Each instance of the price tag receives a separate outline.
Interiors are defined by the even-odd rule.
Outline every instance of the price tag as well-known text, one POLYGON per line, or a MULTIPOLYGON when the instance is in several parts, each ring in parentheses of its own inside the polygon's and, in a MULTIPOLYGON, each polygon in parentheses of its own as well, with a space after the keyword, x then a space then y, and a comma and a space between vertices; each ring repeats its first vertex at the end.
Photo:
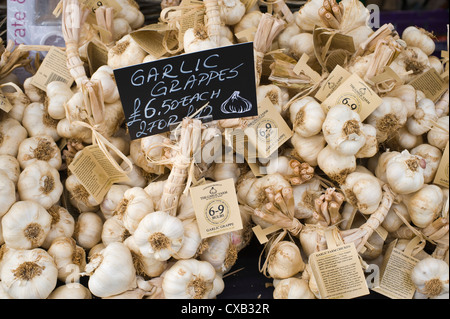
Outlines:
POLYGON ((448 142, 445 149, 440 163, 433 183, 447 188, 449 187, 449 144, 448 142))
POLYGON ((352 74, 346 70, 338 65, 328 77, 325 83, 321 87, 316 94, 315 97, 317 99, 321 102, 324 102, 336 89, 342 85, 344 81, 348 79, 352 74))

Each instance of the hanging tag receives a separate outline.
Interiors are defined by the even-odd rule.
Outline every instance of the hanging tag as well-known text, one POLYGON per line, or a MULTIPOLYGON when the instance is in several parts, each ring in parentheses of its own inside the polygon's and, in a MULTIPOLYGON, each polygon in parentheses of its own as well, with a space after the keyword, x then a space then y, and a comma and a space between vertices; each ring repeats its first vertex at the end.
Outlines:
POLYGON ((309 261, 322 299, 351 299, 367 295, 370 293, 368 288, 363 269, 362 270, 360 259, 354 243, 351 243, 315 253, 309 256, 309 261))
POLYGON ((264 229, 259 225, 256 226, 252 228, 252 229, 260 244, 264 244, 268 242, 270 240, 266 237, 269 235, 282 229, 278 226, 274 225, 264 229))
POLYGON ((303 73, 309 77, 310 77, 314 84, 315 83, 319 83, 322 79, 321 75, 317 72, 312 69, 307 63, 308 62, 310 58, 307 54, 303 54, 302 56, 296 65, 293 70, 295 74, 300 75, 298 74, 303 73))
POLYGON ((442 95, 448 88, 449 82, 444 80, 434 68, 431 69, 420 75, 413 80, 409 84, 415 88, 415 89, 423 92, 427 98, 432 100, 435 104, 442 95))
POLYGON ((6 112, 6 113, 10 112, 13 107, 9 100, 3 93, 1 87, 0 90, 0 109, 6 112))
POLYGON ((253 42, 254 38, 257 29, 256 27, 252 27, 247 29, 246 29, 239 32, 235 34, 236 38, 240 41, 238 42, 253 42))
POLYGON ((36 74, 32 78, 31 84, 46 92, 48 84, 53 81, 59 81, 65 83, 70 86, 73 84, 74 80, 67 66, 67 62, 66 53, 62 50, 56 47, 52 47, 47 54, 36 74))
POLYGON ((381 279, 379 287, 372 288, 372 290, 392 299, 412 299, 416 289, 414 284, 411 279, 411 274, 412 270, 418 262, 420 261, 396 248, 395 249, 396 240, 389 245, 385 255, 381 271, 381 279))
POLYGON ((242 229, 243 225, 236 193, 234 178, 189 188, 201 237, 203 239, 242 229))
POLYGON ((449 142, 447 142, 447 144, 436 174, 435 178, 433 183, 444 187, 449 188, 449 142))
POLYGON ((125 174, 117 169, 103 152, 98 145, 92 145, 83 149, 77 156, 69 166, 69 170, 75 175, 88 192, 88 193, 94 197, 97 203, 101 203, 112 185, 116 183, 130 182, 130 178, 125 174))
POLYGON ((96 24, 97 22, 95 12, 99 7, 103 6, 108 7, 112 7, 115 11, 115 13, 121 12, 122 8, 120 4, 115 0, 100 0, 102 1, 94 0, 80 0, 80 4, 84 6, 85 8, 89 9, 90 13, 87 18, 87 22, 91 24, 96 24))
MULTIPOLYGON (((143 50, 150 54, 157 59, 161 58, 161 57, 167 53, 167 51, 163 44, 165 36, 165 32, 170 32, 173 30, 166 24, 159 23, 157 24, 151 24, 143 27, 137 30, 131 32, 130 35, 138 44, 143 50)), ((178 40, 174 37, 168 37, 167 47, 170 49, 174 48, 178 44, 178 40)))
POLYGON ((403 82, 397 73, 390 68, 389 66, 385 66, 382 73, 381 73, 370 79, 374 84, 375 85, 376 85, 382 82, 389 81, 393 81, 398 84, 403 84, 403 82))
POLYGON ((91 41, 87 46, 87 57, 90 73, 91 75, 95 73, 97 69, 104 65, 107 65, 108 59, 108 51, 106 47, 102 44, 100 43, 96 43, 91 41))
POLYGON ((338 65, 328 77, 325 83, 320 88, 315 96, 320 102, 324 102, 329 96, 351 76, 351 73, 346 70, 338 65))

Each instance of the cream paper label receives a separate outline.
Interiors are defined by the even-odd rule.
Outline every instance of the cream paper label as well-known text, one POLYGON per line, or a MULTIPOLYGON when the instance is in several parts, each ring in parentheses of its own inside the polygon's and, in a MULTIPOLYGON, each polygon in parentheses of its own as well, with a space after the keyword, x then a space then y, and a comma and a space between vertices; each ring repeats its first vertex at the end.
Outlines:
POLYGON ((0 90, 0 109, 6 112, 6 113, 10 112, 13 107, 9 100, 3 93, 1 89, 0 90))
POLYGON ((281 227, 275 225, 268 227, 264 229, 259 225, 256 226, 252 228, 252 229, 260 244, 264 244, 268 242, 270 240, 266 237, 269 235, 282 229, 281 227))
POLYGON ((96 43, 91 41, 88 45, 87 48, 87 57, 90 71, 91 75, 95 73, 97 69, 104 65, 107 65, 108 59, 108 51, 106 47, 101 43, 96 43))
POLYGON ((435 178, 433 183, 447 188, 449 187, 449 142, 447 142, 447 144, 436 174, 435 178))
POLYGON ((31 84, 46 92, 48 84, 53 81, 59 81, 71 86, 74 81, 74 79, 70 73, 69 69, 67 68, 67 64, 66 53, 62 50, 56 47, 52 47, 47 54, 37 72, 32 79, 31 84))
POLYGON ((346 70, 338 65, 328 77, 324 84, 320 88, 315 96, 320 102, 324 102, 327 98, 351 76, 351 73, 346 70))
POLYGON ((83 149, 80 153, 69 166, 69 170, 78 178, 80 182, 85 188, 89 194, 93 196, 98 203, 102 202, 106 194, 112 185, 116 183, 126 182, 130 181, 129 177, 125 174, 117 169, 99 147, 98 145, 92 145, 83 149))
POLYGON ((448 85, 449 85, 448 81, 444 80, 434 68, 431 69, 419 76, 409 83, 412 86, 417 90, 419 90, 423 92, 427 98, 435 102, 435 104, 445 91, 448 90, 448 85))
POLYGON ((320 294, 323 299, 351 299, 370 294, 366 281, 359 257, 354 243, 351 243, 322 251, 312 254, 309 259, 310 264, 319 289, 320 294))
POLYGON ((416 289, 411 279, 411 274, 412 270, 419 261, 415 258, 406 254, 400 250, 396 248, 391 244, 386 252, 383 265, 381 271, 381 277, 380 286, 372 289, 374 291, 392 299, 412 299, 416 289))
POLYGON ((326 113, 334 106, 342 104, 349 107, 360 115, 362 121, 366 120, 369 115, 382 104, 382 100, 357 74, 353 74, 322 103, 322 107, 326 113))
POLYGON ((189 188, 201 237, 203 239, 242 229, 243 227, 239 206, 236 193, 235 184, 233 179, 225 180, 198 186, 189 188))

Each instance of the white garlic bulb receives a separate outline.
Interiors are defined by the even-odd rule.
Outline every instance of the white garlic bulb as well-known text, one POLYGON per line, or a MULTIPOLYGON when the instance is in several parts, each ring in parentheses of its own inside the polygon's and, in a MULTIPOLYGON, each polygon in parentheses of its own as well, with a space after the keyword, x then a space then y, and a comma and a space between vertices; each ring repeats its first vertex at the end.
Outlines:
POLYGON ((77 246, 75 240, 70 237, 57 237, 52 243, 47 252, 52 256, 58 270, 58 279, 65 283, 68 278, 71 278, 73 280, 79 280, 80 276, 80 273, 84 271, 86 264, 86 253, 83 247, 77 246))
POLYGON ((46 91, 48 99, 48 107, 47 105, 49 115, 54 119, 60 120, 66 117, 66 113, 65 111, 64 104, 67 103, 74 94, 68 84, 64 82, 58 81, 51 81, 47 86, 47 91, 46 91))
POLYGON ((429 144, 422 144, 411 150, 411 155, 416 155, 420 157, 425 160, 426 164, 424 171, 424 183, 427 184, 432 183, 434 179, 443 155, 440 149, 436 147, 429 144))
POLYGON ((319 168, 330 178, 340 184, 342 184, 345 180, 348 175, 356 170, 356 157, 353 155, 347 156, 343 155, 332 148, 331 146, 327 145, 324 149, 319 152, 317 160, 319 168))
POLYGON ((126 228, 121 220, 115 216, 109 218, 103 223, 101 235, 101 242, 106 246, 113 242, 123 242, 132 235, 130 233, 126 228))
POLYGON ((7 246, 16 249, 32 249, 41 246, 50 230, 52 219, 50 215, 45 208, 36 202, 28 201, 19 201, 12 205, 7 214, 4 215, 2 221, 2 229, 4 241, 7 246))
POLYGON ((91 75, 91 80, 97 80, 101 82, 103 95, 105 103, 114 103, 120 98, 117 85, 115 81, 113 70, 109 65, 103 65, 95 71, 95 73, 91 75))
POLYGON ((92 295, 88 288, 79 283, 69 283, 58 287, 54 290, 52 292, 46 299, 62 299, 66 300, 73 299, 73 300, 78 299, 92 299, 92 295))
POLYGON ((136 271, 134 267, 131 253, 128 247, 122 243, 115 242, 110 244, 107 246, 97 254, 91 256, 89 263, 85 266, 85 274, 89 276, 88 287, 93 295, 102 298, 116 295, 131 289, 136 288, 136 271))
POLYGON ((0 171, 0 217, 7 213, 11 206, 15 203, 17 199, 16 194, 16 188, 14 182, 8 178, 8 176, 2 171, 0 171))
POLYGON ((301 99, 292 103, 289 109, 290 113, 290 119, 293 124, 293 128, 296 133, 303 137, 311 137, 316 135, 320 133, 323 125, 326 118, 326 115, 321 106, 314 98, 310 97, 305 97, 301 99))
POLYGON ((207 262, 194 259, 179 260, 165 272, 162 284, 162 288, 166 299, 213 299, 223 291, 224 287, 224 282, 220 275, 217 274, 212 265, 207 262))
POLYGON ((62 162, 61 152, 59 148, 53 139, 49 136, 33 136, 35 137, 30 137, 22 141, 19 147, 17 158, 19 162, 22 169, 26 168, 29 165, 39 160, 48 162, 51 166, 58 170, 61 168, 62 162))
POLYGON ((79 180, 76 175, 72 174, 67 177, 65 181, 65 186, 67 190, 70 195, 70 201, 73 206, 82 212, 94 212, 98 210, 99 204, 96 200, 86 189, 79 180))
POLYGON ((303 32, 295 35, 290 38, 289 45, 289 51, 291 55, 298 59, 299 59, 305 54, 312 58, 315 56, 314 49, 315 51, 313 37, 312 33, 303 32))
POLYGON ((366 143, 365 144, 358 152, 355 156, 358 158, 371 158, 377 154, 379 150, 379 144, 377 136, 377 129, 371 125, 369 124, 364 124, 363 122, 362 129, 366 139, 366 143))
POLYGON ((318 156, 321 151, 326 147, 326 141, 324 137, 321 133, 314 136, 305 138, 295 132, 291 139, 291 142, 294 147, 296 154, 302 160, 310 165, 314 167, 318 166, 318 156))
POLYGON ((227 273, 236 262, 237 258, 237 251, 236 246, 232 244, 230 234, 224 234, 207 238, 207 247, 200 256, 201 260, 209 262, 215 269, 219 273, 227 273))
POLYGON ((75 220, 73 216, 69 212, 66 208, 58 205, 54 205, 47 210, 52 218, 51 227, 44 241, 41 246, 43 249, 48 249, 55 238, 60 237, 70 237, 73 235, 75 227, 75 220))
POLYGON ((392 157, 388 162, 386 168, 386 178, 393 191, 398 194, 409 194, 420 190, 424 184, 424 169, 426 162, 420 156, 411 155, 409 151, 406 150, 401 153, 392 157))
POLYGON ((190 28, 185 32, 183 40, 185 53, 189 53, 206 50, 215 48, 216 44, 209 38, 206 27, 200 24, 194 28, 190 28))
POLYGON ((416 109, 416 99, 417 94, 415 89, 413 86, 405 84, 406 85, 401 85, 395 88, 386 95, 386 96, 398 98, 402 100, 403 104, 407 111, 407 117, 411 116, 415 113, 416 109))
POLYGON ((198 224, 196 219, 193 218, 191 219, 182 220, 184 229, 184 238, 182 246, 178 252, 174 256, 175 259, 186 259, 195 258, 200 250, 201 250, 202 246, 201 246, 203 241, 201 237, 199 227, 198 229, 198 224))
POLYGON ((135 241, 141 252, 144 256, 154 256, 155 259, 162 261, 168 260, 174 254, 179 251, 182 245, 184 236, 184 228, 181 220, 162 211, 158 211, 147 215, 142 219, 133 235, 135 241))
POLYGON ((116 42, 115 46, 111 48, 108 52, 108 62, 107 64, 110 68, 115 69, 132 65, 142 63, 147 54, 140 46, 131 36, 132 35, 127 34, 116 42))
POLYGON ((442 116, 444 117, 440 117, 427 134, 427 137, 428 143, 438 148, 443 151, 449 141, 449 116, 442 116))
POLYGON ((161 261, 157 260, 152 256, 143 256, 135 242, 134 237, 130 236, 130 237, 126 238, 123 243, 128 247, 131 253, 135 269, 138 276, 158 277, 165 271, 168 265, 168 261, 161 261))
POLYGON ((382 224, 380 225, 384 228, 390 233, 397 231, 404 223, 402 219, 396 214, 398 214, 402 217, 407 221, 410 222, 411 220, 408 210, 405 204, 403 203, 394 203, 391 207, 382 224))
POLYGON ((428 98, 424 98, 419 101, 417 105, 417 109, 412 117, 408 118, 407 123, 407 127, 409 132, 415 135, 422 135, 428 132, 433 127, 433 123, 439 120, 438 119, 434 102, 428 98))
POLYGON ((444 294, 448 294, 449 290, 449 270, 448 266, 444 261, 429 257, 423 260, 416 264, 411 273, 411 279, 414 284, 419 292, 425 295, 430 298, 439 296, 444 294))
POLYGON ((402 40, 404 40, 409 47, 417 47, 421 49, 426 55, 430 56, 435 52, 436 46, 435 42, 432 37, 431 33, 427 32, 425 29, 414 27, 416 26, 410 26, 403 31, 402 36, 402 40))
POLYGON ((43 103, 32 103, 26 107, 24 111, 22 122, 23 127, 25 127, 28 132, 28 136, 46 135, 51 136, 55 142, 59 141, 60 137, 57 131, 58 120, 53 119, 48 113, 47 109, 43 103))
MULTIPOLYGON (((16 157, 9 155, 0 155, 0 173, 4 173, 9 180, 10 180, 16 185, 21 171, 20 164, 16 157)), ((0 216, 2 213, 2 209, 0 209, 0 216)))
POLYGON ((299 278, 291 277, 293 278, 289 278, 281 280, 276 284, 273 294, 274 299, 316 299, 314 294, 312 293, 306 280, 299 278))
POLYGON ((105 197, 100 205, 100 209, 105 219, 108 219, 112 217, 116 208, 120 202, 126 190, 130 189, 131 187, 127 185, 123 185, 115 184, 110 188, 105 196, 105 197))
POLYGON ((0 283, 6 293, 14 299, 46 299, 56 286, 57 282, 58 271, 52 257, 44 250, 38 248, 33 249, 17 250, 10 254, 3 264, 0 273, 0 283))
POLYGON ((421 189, 414 193, 404 199, 406 205, 412 222, 419 228, 424 228, 430 225, 437 217, 441 213, 444 202, 444 194, 442 190, 439 186, 431 184, 425 184, 421 189))
POLYGON ((218 4, 219 8, 220 16, 222 22, 226 25, 234 25, 238 23, 246 13, 246 8, 244 4, 239 0, 218 0, 217 4, 218 4))
POLYGON ((90 249, 101 241, 101 237, 103 225, 103 221, 99 215, 99 214, 92 212, 84 212, 79 215, 78 216, 75 224, 75 228, 73 236, 76 240, 78 245, 86 249, 90 249))
POLYGON ((377 160, 374 173, 377 178, 385 183, 387 183, 388 182, 386 174, 387 167, 390 160, 394 157, 401 154, 399 153, 401 152, 391 151, 385 151, 379 155, 378 160, 377 160))
POLYGON ((268 256, 268 262, 267 271, 271 278, 278 279, 285 279, 293 276, 305 269, 305 264, 303 261, 299 247, 295 243, 288 241, 281 241, 272 246, 268 256))
POLYGON ((18 121, 6 115, 2 115, 0 118, 0 155, 9 155, 15 157, 17 156, 18 151, 20 143, 29 136, 26 128, 18 121))

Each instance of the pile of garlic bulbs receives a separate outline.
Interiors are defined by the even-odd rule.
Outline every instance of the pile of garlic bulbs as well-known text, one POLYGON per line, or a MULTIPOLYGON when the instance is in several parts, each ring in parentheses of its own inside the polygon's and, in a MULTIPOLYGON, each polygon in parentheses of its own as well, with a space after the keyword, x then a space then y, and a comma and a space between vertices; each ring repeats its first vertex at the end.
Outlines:
MULTIPOLYGON (((308 259, 310 255, 328 248, 325 238, 325 230, 335 226, 343 243, 354 243, 364 263, 382 265, 386 247, 393 242, 402 250, 418 235, 421 240, 412 255, 420 261, 410 277, 417 288, 415 298, 448 298, 448 189, 433 182, 449 138, 449 111, 448 90, 435 102, 409 84, 432 67, 445 78, 446 64, 434 56, 436 43, 430 33, 412 26, 401 35, 389 26, 379 37, 369 24, 370 13, 359 0, 310 0, 297 11, 288 13, 284 1, 272 1, 204 0, 204 4, 183 2, 206 9, 204 21, 186 30, 178 41, 178 49, 168 50, 161 58, 254 40, 262 41, 258 29, 268 19, 278 19, 278 27, 264 45, 254 48, 261 70, 256 89, 259 101, 268 97, 293 131, 293 137, 278 150, 278 157, 266 164, 267 174, 258 178, 246 163, 199 163, 194 168, 195 179, 208 182, 234 178, 243 229, 205 239, 201 237, 189 191, 189 162, 198 146, 195 137, 199 137, 203 145, 224 133, 225 128, 243 125, 241 121, 217 121, 207 127, 192 119, 183 120, 179 141, 165 133, 131 141, 126 128, 125 119, 113 69, 156 60, 131 37, 130 32, 144 27, 144 18, 134 0, 116 0, 123 10, 115 13, 108 37, 86 22, 78 35, 78 54, 71 51, 83 65, 72 63, 73 87, 61 82, 50 82, 44 92, 31 84, 31 77, 22 83, 1 86, 12 107, 8 112, 0 110, 0 298, 65 299, 116 298, 149 299, 215 299, 226 289, 224 278, 235 265, 241 251, 247 248, 253 236, 252 227, 256 225, 266 228, 275 225, 281 228, 261 250, 264 254, 262 272, 274 285, 274 299, 321 299, 308 259), (273 73, 281 53, 286 65, 295 63, 306 53, 310 58, 308 64, 325 79, 330 71, 321 67, 314 45, 313 32, 316 26, 331 32, 353 37, 356 52, 348 55, 340 67, 367 80, 390 66, 402 80, 382 87, 372 86, 384 102, 365 120, 347 106, 337 104, 326 114, 313 93, 319 87, 306 75, 281 80, 273 73), (90 127, 75 124, 92 120, 85 93, 86 83, 101 85, 101 107, 94 115, 103 137, 123 155, 110 154, 125 170, 130 164, 129 181, 113 184, 102 200, 98 202, 67 168, 83 149, 95 142, 90 127), (85 54, 87 44, 94 39, 103 43, 108 51, 108 62, 90 75, 85 54), (384 239, 374 230, 383 227, 389 235, 384 239), (383 59, 386 52, 392 53, 391 59, 383 59)), ((177 1, 163 3, 179 13, 177 1)), ((63 0, 63 4, 79 5, 77 0, 63 0)), ((2 62, 10 56, 2 53, 2 62)))

